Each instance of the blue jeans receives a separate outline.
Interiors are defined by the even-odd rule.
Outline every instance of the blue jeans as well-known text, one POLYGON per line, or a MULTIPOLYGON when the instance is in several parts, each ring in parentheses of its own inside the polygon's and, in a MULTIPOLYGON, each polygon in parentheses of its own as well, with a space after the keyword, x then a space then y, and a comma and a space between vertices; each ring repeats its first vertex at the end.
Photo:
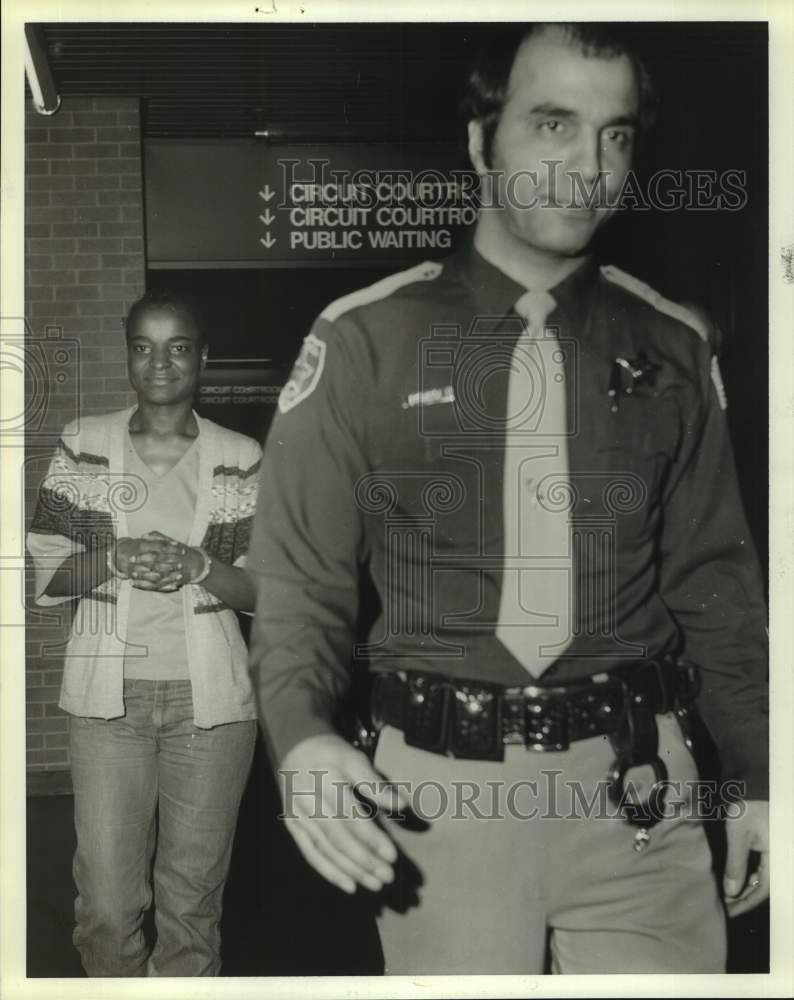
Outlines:
POLYGON ((194 725, 190 681, 125 680, 125 716, 116 720, 71 717, 70 740, 77 840, 73 871, 78 893, 75 905, 76 927, 73 938, 88 976, 217 976, 221 965, 219 928, 224 884, 227 877, 239 805, 251 765, 257 724, 247 720, 202 730, 194 725), (157 942, 150 956, 142 932, 143 917, 151 902, 153 881, 157 942))

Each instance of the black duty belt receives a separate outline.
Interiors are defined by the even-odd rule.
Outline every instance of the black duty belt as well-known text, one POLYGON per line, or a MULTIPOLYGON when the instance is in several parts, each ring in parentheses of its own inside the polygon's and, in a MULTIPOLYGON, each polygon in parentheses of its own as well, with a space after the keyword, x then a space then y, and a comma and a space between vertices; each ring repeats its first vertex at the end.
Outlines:
POLYGON ((528 686, 512 688, 413 671, 376 673, 372 681, 371 714, 375 730, 387 724, 402 730, 407 744, 429 751, 466 759, 503 760, 505 744, 521 744, 534 751, 564 751, 575 741, 601 735, 615 735, 631 716, 649 716, 691 709, 697 692, 697 673, 694 665, 669 659, 653 659, 591 677, 587 680, 554 687, 528 686))
MULTIPOLYGON (((518 744, 534 751, 566 751, 572 742, 602 735, 609 737, 616 756, 608 776, 611 797, 617 802, 624 798, 624 777, 630 768, 648 764, 653 768, 657 784, 667 780, 666 768, 658 755, 657 715, 675 711, 688 743, 689 724, 699 686, 698 671, 692 663, 665 657, 640 661, 566 685, 509 687, 415 671, 379 672, 372 677, 371 728, 360 728, 357 746, 373 751, 378 734, 385 724, 401 729, 407 744, 431 752, 467 759, 503 761, 506 745, 518 744)), ((648 827, 656 820, 641 812, 629 820, 648 827)))

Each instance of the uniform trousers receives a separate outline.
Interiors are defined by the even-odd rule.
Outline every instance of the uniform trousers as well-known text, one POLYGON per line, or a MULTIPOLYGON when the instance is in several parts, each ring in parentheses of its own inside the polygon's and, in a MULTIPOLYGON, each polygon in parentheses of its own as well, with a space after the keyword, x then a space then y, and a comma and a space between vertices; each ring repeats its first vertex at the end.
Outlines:
POLYGON ((71 717, 70 742, 77 842, 72 871, 78 892, 75 907, 76 927, 73 938, 88 976, 217 976, 221 965, 219 929, 224 885, 227 877, 239 806, 253 756, 257 723, 244 720, 204 730, 194 725, 190 681, 125 680, 125 716, 116 720, 71 717), (151 902, 154 893, 157 940, 150 956, 142 930, 143 917, 151 902))
MULTIPOLYGON (((508 745, 503 763, 459 760, 406 746, 401 731, 387 726, 381 734, 373 764, 388 779, 406 782, 419 821, 409 825, 388 817, 384 820, 400 851, 395 881, 383 891, 378 921, 387 974, 527 974, 664 973, 717 973, 725 970, 726 948, 725 917, 703 824, 703 797, 697 790, 697 770, 673 715, 658 716, 661 756, 671 781, 661 821, 649 830, 650 841, 639 851, 634 850, 636 830, 607 805, 605 779, 613 755, 607 736, 577 741, 565 752, 538 752, 508 745)), ((649 767, 630 771, 626 781, 642 796, 653 783, 649 767)))

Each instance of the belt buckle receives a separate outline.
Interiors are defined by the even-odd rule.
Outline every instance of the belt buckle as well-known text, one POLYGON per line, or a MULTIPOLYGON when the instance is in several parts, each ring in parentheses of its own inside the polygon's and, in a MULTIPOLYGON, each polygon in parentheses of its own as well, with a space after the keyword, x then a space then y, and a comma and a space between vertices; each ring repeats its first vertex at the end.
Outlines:
POLYGON ((504 760, 504 747, 502 739, 502 696, 499 690, 489 685, 464 682, 459 682, 454 691, 450 746, 450 751, 456 758, 499 761, 504 760))
POLYGON ((427 675, 408 673, 403 707, 403 736, 407 745, 428 751, 442 754, 447 752, 449 725, 449 685, 427 675))
POLYGON ((525 687, 524 741, 526 748, 541 752, 564 751, 569 749, 568 709, 565 697, 557 694, 551 694, 538 687, 525 687))

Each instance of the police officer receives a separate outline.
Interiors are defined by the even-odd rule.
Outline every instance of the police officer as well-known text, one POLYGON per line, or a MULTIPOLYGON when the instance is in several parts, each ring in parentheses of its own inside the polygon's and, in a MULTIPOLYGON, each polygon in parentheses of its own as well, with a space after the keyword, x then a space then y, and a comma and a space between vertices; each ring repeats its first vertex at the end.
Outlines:
POLYGON ((388 973, 538 973, 549 959, 554 972, 713 972, 725 969, 725 913, 740 914, 767 896, 765 622, 760 575, 737 489, 718 370, 698 317, 615 268, 596 266, 589 249, 630 169, 638 134, 648 124, 653 100, 644 68, 632 52, 596 25, 535 25, 484 54, 470 80, 469 151, 482 183, 483 205, 470 243, 444 262, 419 265, 333 303, 318 318, 284 390, 268 440, 249 564, 258 577, 258 600, 251 659, 265 735, 282 778, 287 825, 309 864, 342 890, 379 892, 379 927, 388 973), (699 709, 717 744, 730 798, 727 869, 720 893, 711 873, 703 806, 688 735, 699 676, 699 709), (336 717, 349 692, 352 659, 370 663, 374 762, 339 735, 336 717), (374 585, 380 608, 364 644, 355 646, 363 580, 374 585), (582 195, 603 180, 604 202, 589 204, 582 195))

